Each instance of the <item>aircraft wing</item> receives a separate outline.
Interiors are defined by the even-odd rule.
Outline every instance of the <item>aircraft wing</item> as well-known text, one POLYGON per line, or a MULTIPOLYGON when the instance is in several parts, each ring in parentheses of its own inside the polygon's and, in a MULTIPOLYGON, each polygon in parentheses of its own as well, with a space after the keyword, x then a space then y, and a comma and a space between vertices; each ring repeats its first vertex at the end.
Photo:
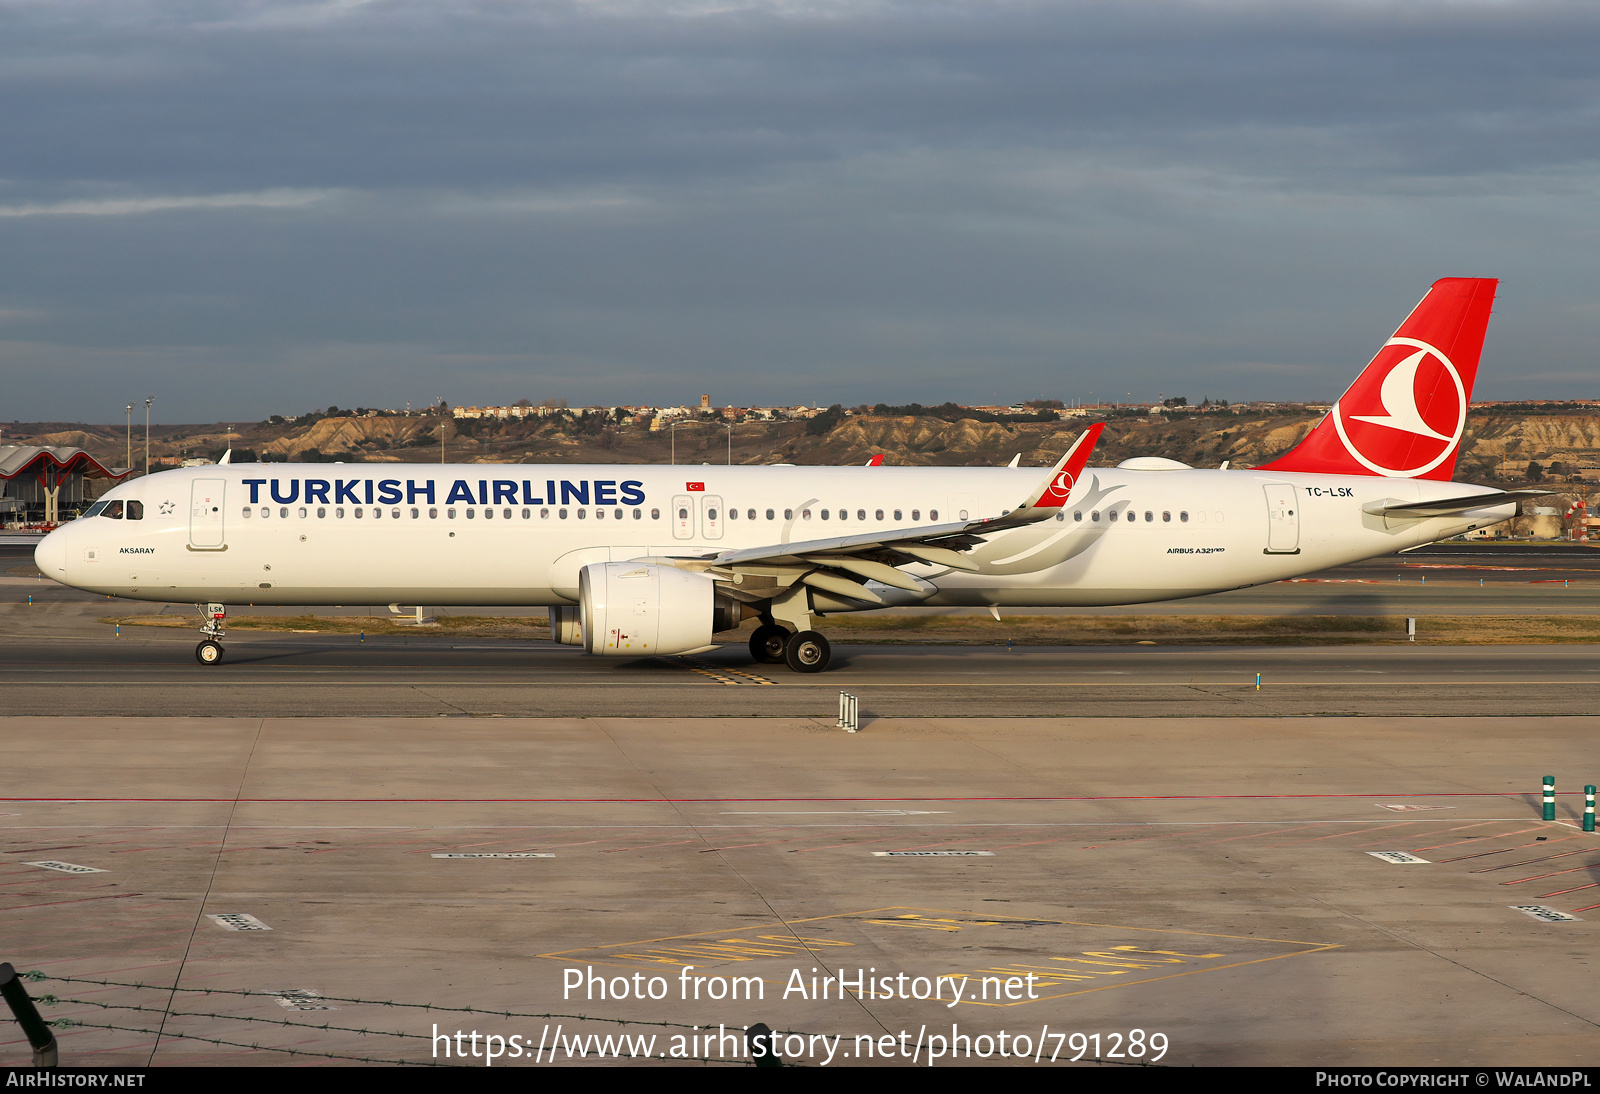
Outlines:
POLYGON ((969 571, 978 569, 963 553, 997 532, 1050 519, 1059 514, 1104 428, 1098 423, 1086 430, 1022 503, 991 518, 856 533, 827 538, 731 550, 712 555, 675 559, 677 565, 709 572, 734 597, 758 599, 771 594, 770 587, 800 583, 873 604, 884 604, 883 598, 862 582, 871 581, 924 596, 932 594, 933 586, 901 571, 898 567, 921 562, 969 571))

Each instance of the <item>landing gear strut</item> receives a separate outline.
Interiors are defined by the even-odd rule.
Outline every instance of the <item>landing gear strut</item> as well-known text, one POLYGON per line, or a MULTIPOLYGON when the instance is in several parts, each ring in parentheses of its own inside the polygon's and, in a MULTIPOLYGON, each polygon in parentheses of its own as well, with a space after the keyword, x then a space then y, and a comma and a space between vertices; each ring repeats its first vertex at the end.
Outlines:
POLYGON ((225 605, 212 603, 196 606, 204 621, 200 631, 207 636, 196 646, 195 657, 200 664, 209 666, 219 664, 225 651, 220 641, 225 632, 224 627, 226 613, 225 605))

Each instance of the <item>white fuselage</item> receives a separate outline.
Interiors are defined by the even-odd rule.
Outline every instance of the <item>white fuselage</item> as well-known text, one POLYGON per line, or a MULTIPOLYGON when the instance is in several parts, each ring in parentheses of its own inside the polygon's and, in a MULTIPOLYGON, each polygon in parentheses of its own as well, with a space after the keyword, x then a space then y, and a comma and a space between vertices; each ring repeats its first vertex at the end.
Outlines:
MULTIPOLYGON (((721 551, 998 516, 1024 499, 1041 477, 1038 468, 240 464, 167 471, 114 488, 104 499, 142 502, 143 519, 82 518, 51 533, 35 552, 43 573, 65 584, 99 593, 150 601, 285 604, 571 605, 578 597, 578 571, 589 563, 653 557, 712 556, 721 551)), ((1514 501, 1447 517, 1396 519, 1363 510, 1484 492, 1480 486, 1410 479, 1211 470, 1087 469, 1059 518, 999 533, 972 551, 979 573, 917 562, 903 570, 936 586, 926 605, 1077 606, 1159 601, 1254 585, 1396 551, 1511 518, 1514 501)))

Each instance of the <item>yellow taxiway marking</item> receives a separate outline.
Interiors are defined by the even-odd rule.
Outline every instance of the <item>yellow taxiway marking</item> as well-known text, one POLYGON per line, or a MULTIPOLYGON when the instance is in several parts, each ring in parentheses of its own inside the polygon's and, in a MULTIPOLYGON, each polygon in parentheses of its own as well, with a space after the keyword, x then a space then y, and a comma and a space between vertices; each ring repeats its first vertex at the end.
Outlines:
MULTIPOLYGON (((937 975, 979 983, 997 977, 1002 981, 1032 975, 1035 988, 1065 988, 1014 1001, 966 999, 966 1005, 1014 1006, 1262 963, 1340 948, 1339 944, 1177 929, 995 915, 932 909, 890 907, 768 923, 730 936, 725 929, 538 954, 547 959, 636 969, 704 967, 712 963, 781 961, 780 970, 751 968, 750 973, 770 983, 784 984, 792 961, 823 961, 819 950, 831 953, 826 963, 848 970, 850 952, 859 942, 825 935, 829 923, 919 932, 918 947, 933 961, 945 961, 922 940, 934 935, 961 935, 964 949, 980 940, 965 933, 1023 923, 1036 927, 1088 928, 1107 941, 1086 947, 1041 939, 1040 954, 1030 962, 1009 961, 937 975), (1124 941, 1134 935, 1154 940, 1137 946, 1124 941), (1281 952, 1259 953, 1263 947, 1289 947, 1281 952), (1206 952, 1191 952, 1197 942, 1206 952), (1085 984, 1115 977, 1115 982, 1085 984)), ((875 950, 872 960, 882 975, 883 952, 875 950)))

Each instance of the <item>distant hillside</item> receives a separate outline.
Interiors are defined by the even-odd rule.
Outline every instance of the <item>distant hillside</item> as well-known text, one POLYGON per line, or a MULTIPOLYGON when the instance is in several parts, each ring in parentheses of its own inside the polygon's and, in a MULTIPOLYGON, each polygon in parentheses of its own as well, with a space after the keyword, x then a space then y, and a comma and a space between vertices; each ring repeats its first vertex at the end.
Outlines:
MULTIPOLYGON (((422 415, 382 417, 326 417, 302 425, 260 423, 231 428, 223 424, 152 426, 151 455, 156 463, 169 467, 185 457, 216 459, 231 440, 237 459, 306 462, 435 462, 441 459, 440 430, 444 433, 443 456, 450 462, 666 463, 673 457, 671 433, 597 419, 454 420, 422 415)), ((829 421, 748 422, 732 429, 732 462, 742 464, 850 465, 882 453, 890 464, 964 466, 1004 464, 1020 452, 1024 466, 1048 465, 1062 453, 1086 424, 1077 420, 1017 423, 860 415, 829 421)), ((1300 409, 1115 417, 1109 423, 1093 464, 1110 465, 1133 456, 1161 455, 1201 467, 1259 465, 1289 449, 1311 429, 1318 416, 1300 409)), ((1470 416, 1456 477, 1485 482, 1523 482, 1529 462, 1565 464, 1564 473, 1600 480, 1600 415, 1505 413, 1497 408, 1470 416)), ((120 467, 126 459, 124 427, 42 422, 8 426, 5 443, 77 445, 120 467)), ((729 459, 729 430, 716 420, 678 428, 675 459, 684 464, 721 463, 729 459)), ((143 467, 143 429, 135 429, 133 465, 143 467)))

